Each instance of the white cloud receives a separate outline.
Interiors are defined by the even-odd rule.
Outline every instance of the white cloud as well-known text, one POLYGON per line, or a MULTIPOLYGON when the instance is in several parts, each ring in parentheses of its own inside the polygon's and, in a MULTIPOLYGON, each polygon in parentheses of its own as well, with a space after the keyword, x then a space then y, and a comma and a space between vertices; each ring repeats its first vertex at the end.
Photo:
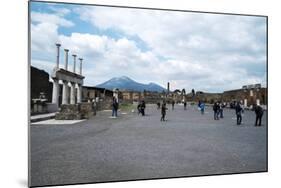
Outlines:
POLYGON ((50 15, 45 13, 32 13, 32 19, 38 24, 32 24, 32 49, 40 51, 46 50, 51 57, 55 58, 55 48, 54 43, 59 40, 62 44, 62 48, 69 48, 71 53, 75 53, 84 58, 84 72, 86 76, 86 84, 93 85, 103 82, 114 76, 126 75, 140 82, 155 82, 164 86, 168 80, 171 84, 172 89, 179 89, 186 88, 187 91, 192 89, 212 91, 221 91, 228 89, 240 88, 242 85, 256 83, 265 83, 266 44, 265 37, 266 27, 264 18, 247 17, 223 15, 204 14, 181 12, 173 12, 149 10, 142 10, 100 7, 76 9, 75 12, 79 14, 81 19, 88 22, 95 28, 101 29, 101 34, 80 33, 73 31, 69 37, 58 33, 58 27, 69 27, 75 24, 65 19, 62 15, 71 14, 67 10, 61 14, 50 15), (117 39, 104 31, 121 32, 121 37, 117 39), (137 37, 149 48, 145 49, 133 37, 137 37))
POLYGON ((74 26, 74 23, 71 21, 67 20, 59 15, 53 14, 43 13, 35 12, 31 12, 31 14, 32 22, 47 23, 49 23, 64 27, 70 27, 74 26))

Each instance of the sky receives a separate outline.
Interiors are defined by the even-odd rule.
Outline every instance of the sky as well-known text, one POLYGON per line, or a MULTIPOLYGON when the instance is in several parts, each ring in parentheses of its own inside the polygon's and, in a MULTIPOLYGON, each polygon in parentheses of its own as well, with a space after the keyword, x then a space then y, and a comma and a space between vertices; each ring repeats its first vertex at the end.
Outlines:
POLYGON ((153 82, 165 87, 169 81, 171 90, 186 88, 186 92, 192 89, 208 92, 222 92, 227 90, 238 89, 244 85, 260 83, 266 87, 267 63, 266 49, 267 45, 266 36, 266 17, 231 15, 190 12, 124 8, 37 2, 30 2, 31 65, 44 70, 50 74, 55 66, 56 62, 56 48, 55 43, 61 43, 60 56, 60 67, 64 67, 64 49, 69 49, 69 70, 72 70, 73 59, 71 54, 76 54, 84 59, 83 64, 84 85, 95 86, 114 77, 127 76, 138 82, 145 83, 153 82))

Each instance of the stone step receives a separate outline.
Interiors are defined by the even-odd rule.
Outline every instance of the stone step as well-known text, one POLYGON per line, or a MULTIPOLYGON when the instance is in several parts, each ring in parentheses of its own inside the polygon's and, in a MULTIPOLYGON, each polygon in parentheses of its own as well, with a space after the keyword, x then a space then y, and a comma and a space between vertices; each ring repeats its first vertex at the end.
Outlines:
POLYGON ((46 114, 34 115, 30 117, 30 122, 32 123, 46 120, 55 118, 56 113, 50 113, 46 114))

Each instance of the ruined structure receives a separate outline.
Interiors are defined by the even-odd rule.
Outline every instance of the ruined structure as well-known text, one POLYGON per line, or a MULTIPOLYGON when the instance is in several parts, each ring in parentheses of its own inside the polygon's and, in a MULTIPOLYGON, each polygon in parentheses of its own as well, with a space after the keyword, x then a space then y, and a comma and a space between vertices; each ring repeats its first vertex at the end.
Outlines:
POLYGON ((63 81, 62 98, 62 104, 74 104, 81 103, 82 101, 82 89, 83 81, 85 77, 83 76, 82 75, 82 60, 81 58, 80 65, 80 70, 79 74, 75 72, 76 66, 76 56, 75 54, 73 55, 74 59, 73 72, 69 71, 68 68, 68 49, 65 49, 65 64, 64 69, 60 68, 59 66, 60 44, 56 44, 57 48, 57 55, 56 66, 53 71, 51 76, 53 80, 52 102, 52 103, 57 105, 58 107, 59 105, 59 99, 58 101, 59 93, 59 81, 63 81), (70 96, 70 102, 69 99, 69 94, 70 96))
POLYGON ((56 107, 60 107, 60 111, 56 115, 55 119, 66 120, 89 118, 93 114, 92 103, 82 103, 82 91, 83 81, 85 77, 82 74, 82 63, 83 59, 79 58, 80 63, 80 67, 79 72, 76 72, 76 59, 77 55, 73 54, 73 71, 71 72, 68 68, 68 54, 69 50, 64 48, 65 56, 65 61, 64 68, 60 68, 59 66, 60 48, 61 44, 56 44, 57 50, 56 66, 54 68, 51 76, 53 80, 52 102, 56 107), (60 93, 59 84, 60 80, 63 84, 62 89, 62 102, 63 103, 59 104, 59 91, 60 93))
POLYGON ((222 99, 226 102, 231 102, 233 101, 240 102, 246 107, 251 107, 252 105, 257 104, 266 105, 267 103, 267 88, 262 88, 260 84, 257 84, 253 85, 243 86, 242 89, 240 89, 225 91, 222 94, 222 99))
POLYGON ((113 92, 114 91, 103 88, 93 87, 87 86, 83 86, 82 95, 83 99, 87 100, 86 101, 95 103, 96 107, 96 110, 100 110, 111 109, 112 99, 113 95, 113 92))

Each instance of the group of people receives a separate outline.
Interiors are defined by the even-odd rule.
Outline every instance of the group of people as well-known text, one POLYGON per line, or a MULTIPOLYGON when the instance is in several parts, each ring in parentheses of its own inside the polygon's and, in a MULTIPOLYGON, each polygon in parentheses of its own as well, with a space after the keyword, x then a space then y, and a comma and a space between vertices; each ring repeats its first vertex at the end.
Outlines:
MULTIPOLYGON (((214 120, 219 120, 220 118, 224 118, 223 112, 225 107, 226 107, 226 104, 221 102, 215 102, 213 106, 214 116, 214 120)), ((242 114, 244 111, 242 104, 240 102, 236 102, 234 106, 236 115, 237 125, 241 125, 242 121, 242 114)), ((254 109, 256 116, 255 126, 261 126, 261 124, 263 113, 263 108, 259 105, 254 105, 254 109)), ((166 112, 168 109, 165 101, 164 100, 161 106, 160 102, 157 103, 157 107, 158 111, 161 107, 161 116, 160 121, 166 121, 165 116, 166 118, 166 112)), ((141 100, 137 106, 138 111, 138 115, 140 114, 145 117, 145 111, 146 105, 144 100, 141 100)), ((113 96, 112 109, 112 115, 113 117, 117 117, 118 106, 118 102, 116 98, 114 97, 113 96)), ((199 100, 198 105, 198 110, 200 110, 202 115, 204 114, 205 110, 205 103, 199 100)), ((186 101, 183 102, 184 108, 185 111, 186 109, 187 104, 186 101)), ((174 110, 175 101, 172 101, 172 110, 174 110)))
MULTIPOLYGON (((214 119, 217 120, 219 120, 219 118, 223 118, 223 110, 226 105, 220 102, 215 102, 213 106, 214 115, 214 119)), ((242 114, 244 113, 244 109, 241 103, 240 102, 236 102, 234 105, 235 112, 236 116, 236 123, 237 125, 241 125, 242 121, 242 114)), ((254 105, 253 109, 256 115, 255 127, 256 126, 261 126, 261 124, 263 113, 263 108, 259 105, 255 104, 257 105, 254 105)))
POLYGON ((219 120, 219 119, 224 117, 223 114, 223 110, 225 106, 225 104, 221 102, 215 102, 213 106, 214 116, 214 120, 219 120))

